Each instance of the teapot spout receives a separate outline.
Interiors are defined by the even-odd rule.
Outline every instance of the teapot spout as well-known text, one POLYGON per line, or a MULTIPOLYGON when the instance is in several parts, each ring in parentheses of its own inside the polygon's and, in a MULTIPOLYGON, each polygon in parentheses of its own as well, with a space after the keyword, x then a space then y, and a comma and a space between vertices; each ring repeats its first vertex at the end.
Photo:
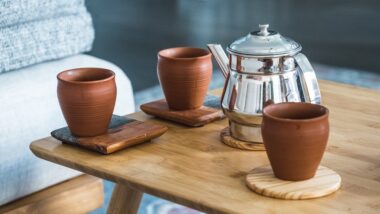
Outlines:
POLYGON ((216 60, 221 70, 224 77, 227 78, 229 71, 228 61, 229 61, 227 56, 224 51, 221 45, 219 44, 207 44, 208 48, 216 60))

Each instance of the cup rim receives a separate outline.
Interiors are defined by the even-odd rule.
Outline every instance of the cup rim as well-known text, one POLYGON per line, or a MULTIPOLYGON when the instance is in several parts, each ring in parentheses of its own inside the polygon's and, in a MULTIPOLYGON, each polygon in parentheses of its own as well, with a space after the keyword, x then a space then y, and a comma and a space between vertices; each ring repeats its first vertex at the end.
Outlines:
POLYGON ((197 59, 201 59, 211 57, 211 53, 206 49, 201 48, 191 47, 181 46, 183 47, 174 47, 161 50, 158 53, 158 57, 166 59, 175 60, 180 60, 184 61, 197 59), (182 58, 177 57, 173 57, 166 54, 164 53, 167 52, 168 52, 172 50, 176 50, 177 49, 184 49, 191 50, 204 51, 205 54, 199 56, 191 57, 180 57, 182 58))
POLYGON ((273 104, 266 106, 263 110, 263 114, 264 116, 276 121, 283 122, 290 122, 295 123, 306 122, 310 122, 322 120, 328 117, 329 113, 329 109, 322 105, 318 104, 309 103, 301 102, 284 102, 286 103, 281 103, 273 104), (302 105, 306 106, 322 108, 324 111, 324 113, 322 115, 310 118, 300 119, 283 118, 275 116, 269 113, 268 114, 268 109, 273 108, 281 105, 296 105, 300 106, 302 105))
POLYGON ((112 70, 104 68, 92 67, 81 67, 79 68, 74 68, 62 71, 57 74, 57 79, 60 81, 68 83, 79 84, 93 84, 107 81, 115 78, 115 74, 112 70), (100 71, 107 72, 109 75, 110 76, 103 79, 86 81, 80 81, 64 79, 62 76, 63 76, 63 74, 73 71, 79 72, 82 70, 92 70, 90 69, 95 69, 100 71))

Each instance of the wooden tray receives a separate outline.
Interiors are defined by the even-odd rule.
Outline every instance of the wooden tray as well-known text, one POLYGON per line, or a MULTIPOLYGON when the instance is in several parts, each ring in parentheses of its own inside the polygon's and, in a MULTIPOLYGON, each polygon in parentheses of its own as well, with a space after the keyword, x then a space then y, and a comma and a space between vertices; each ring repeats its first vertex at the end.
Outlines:
POLYGON ((205 99, 204 104, 201 108, 197 109, 191 110, 178 111, 170 110, 165 99, 163 99, 144 104, 140 106, 141 110, 146 113, 160 118, 172 121, 183 124, 189 126, 195 127, 202 126, 208 123, 218 120, 222 119, 225 117, 220 106, 220 98, 217 96, 207 95, 205 99))
POLYGON ((77 137, 72 135, 68 127, 61 128, 51 132, 51 135, 55 138, 63 142, 71 145, 78 146, 104 154, 109 154, 123 149, 127 147, 145 142, 160 136, 166 132, 168 128, 164 126, 150 123, 143 122, 121 116, 113 115, 109 128, 108 133, 103 135, 92 137, 77 137))

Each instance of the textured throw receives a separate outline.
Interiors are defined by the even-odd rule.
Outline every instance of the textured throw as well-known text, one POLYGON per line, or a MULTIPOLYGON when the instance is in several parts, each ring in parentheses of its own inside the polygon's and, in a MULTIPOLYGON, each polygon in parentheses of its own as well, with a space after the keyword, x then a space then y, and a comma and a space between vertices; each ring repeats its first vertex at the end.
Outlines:
POLYGON ((54 17, 61 17, 61 16, 77 14, 85 12, 86 8, 84 6, 84 0, 0 0, 0 28, 23 23, 53 18, 54 17))
POLYGON ((0 73, 21 68, 41 62, 58 59, 72 55, 85 52, 91 49, 94 38, 94 31, 90 14, 88 13, 84 4, 84 0, 0 0, 0 73))

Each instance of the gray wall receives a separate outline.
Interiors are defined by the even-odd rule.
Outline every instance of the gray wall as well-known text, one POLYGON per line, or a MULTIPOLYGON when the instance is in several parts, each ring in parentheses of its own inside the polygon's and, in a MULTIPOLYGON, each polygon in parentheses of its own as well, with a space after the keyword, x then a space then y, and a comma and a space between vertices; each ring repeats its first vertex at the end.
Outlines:
POLYGON ((88 0, 87 5, 93 16, 96 29, 96 38, 92 54, 112 61, 124 69, 132 81, 135 91, 140 90, 158 83, 155 68, 157 51, 161 49, 176 46, 192 46, 203 47, 210 42, 217 42, 225 45, 237 38, 257 29, 259 23, 269 23, 271 28, 301 43, 304 49, 303 51, 312 61, 326 64, 367 70, 380 73, 380 60, 378 60, 380 48, 380 1, 374 0, 232 0, 113 0, 88 0))

